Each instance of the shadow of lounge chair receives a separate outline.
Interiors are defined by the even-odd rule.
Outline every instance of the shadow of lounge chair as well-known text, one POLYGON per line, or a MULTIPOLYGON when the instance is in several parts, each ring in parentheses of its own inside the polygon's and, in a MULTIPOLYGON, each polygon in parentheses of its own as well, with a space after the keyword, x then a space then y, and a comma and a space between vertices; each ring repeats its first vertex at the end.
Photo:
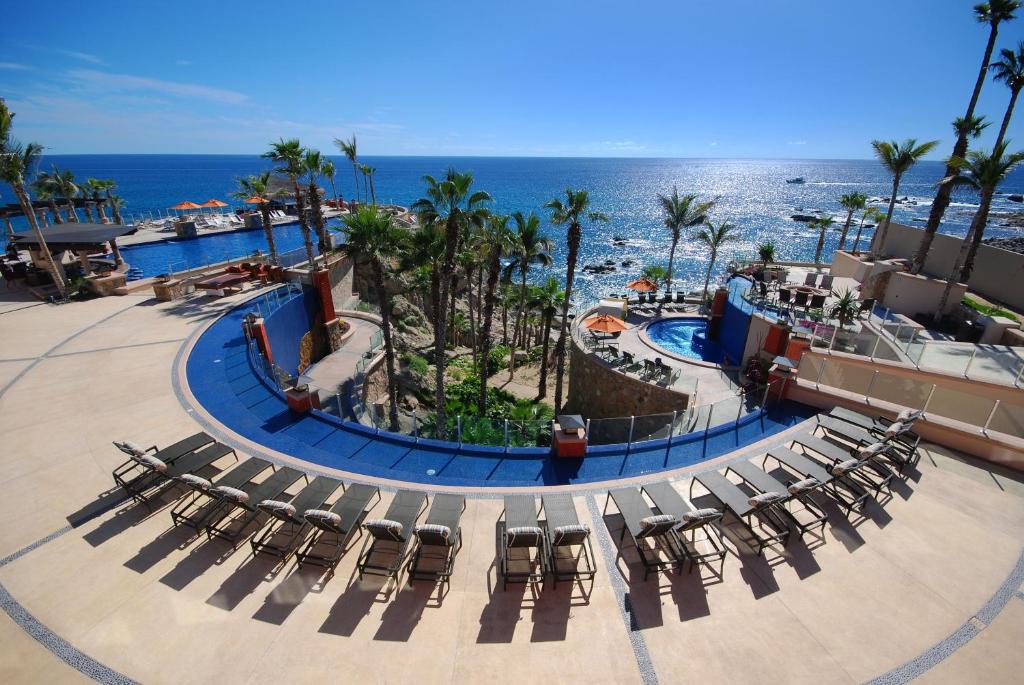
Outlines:
POLYGON ((750 535, 757 555, 762 557, 764 548, 776 542, 786 545, 792 532, 788 521, 781 512, 779 505, 787 496, 783 493, 764 493, 751 497, 717 470, 698 473, 690 483, 690 498, 693 502, 693 487, 699 483, 706 491, 737 519, 750 535), (753 519, 757 519, 756 526, 753 519))
POLYGON ((726 552, 720 531, 712 525, 723 517, 723 512, 717 509, 696 509, 686 502, 679 492, 667 481, 660 481, 643 486, 643 490, 654 503, 659 513, 671 515, 678 519, 677 533, 681 542, 681 550, 689 562, 691 573, 694 565, 702 563, 710 567, 711 562, 718 561, 721 565, 718 574, 723 574, 726 552), (710 551, 701 551, 704 546, 710 547, 710 551))
POLYGON ((529 583, 536 580, 543 581, 546 571, 546 539, 538 520, 536 500, 533 496, 521 495, 505 495, 504 500, 504 507, 501 517, 496 525, 499 566, 498 570, 503 582, 503 590, 506 590, 509 583, 529 583), (525 550, 527 555, 525 559, 513 559, 513 550, 525 550), (521 564, 525 570, 517 570, 521 564))

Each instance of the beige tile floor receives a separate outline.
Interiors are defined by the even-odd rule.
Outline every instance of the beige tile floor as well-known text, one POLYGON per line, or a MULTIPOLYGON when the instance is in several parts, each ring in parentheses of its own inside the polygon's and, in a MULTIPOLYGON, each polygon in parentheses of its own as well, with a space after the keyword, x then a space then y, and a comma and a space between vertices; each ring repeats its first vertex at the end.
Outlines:
MULTIPOLYGON (((972 618, 1011 573, 1021 553, 1024 489, 1013 473, 984 469, 962 456, 930 448, 916 475, 870 517, 848 520, 832 507, 823 540, 771 550, 761 559, 734 545, 720 582, 708 574, 653 575, 645 582, 629 543, 612 565, 597 548, 598 575, 594 583, 502 590, 494 569, 494 526, 502 507, 500 499, 471 496, 463 520, 464 545, 444 595, 427 583, 391 585, 385 594, 378 578, 356 579, 354 572, 359 543, 344 557, 333 578, 252 557, 247 545, 236 550, 171 528, 168 508, 118 507, 0 567, 0 583, 35 619, 90 657, 140 682, 462 682, 485 679, 501 682, 642 682, 643 676, 620 605, 625 591, 638 641, 661 682, 857 682, 871 679, 919 656, 972 618)), ((155 305, 138 296, 0 313, 0 388, 27 369, 0 399, 0 518, 0 559, 67 525, 67 518, 111 490, 110 470, 121 460, 109 440, 125 436, 147 444, 167 443, 198 428, 172 392, 173 360, 182 342, 229 301, 155 305), (8 359, 40 358, 34 366, 8 359)), ((1016 596, 978 636, 925 674, 935 682, 1016 682, 1021 665, 1019 643, 1024 634, 1024 604, 1016 596)), ((0 614, 0 682, 74 682, 85 678, 0 614)), ((575 496, 577 512, 599 538, 616 539, 621 522, 613 507, 603 517, 592 518, 589 493, 575 496)), ((685 495, 689 478, 683 473, 676 485, 685 495)), ((383 512, 391 496, 387 492, 375 511, 383 512)))

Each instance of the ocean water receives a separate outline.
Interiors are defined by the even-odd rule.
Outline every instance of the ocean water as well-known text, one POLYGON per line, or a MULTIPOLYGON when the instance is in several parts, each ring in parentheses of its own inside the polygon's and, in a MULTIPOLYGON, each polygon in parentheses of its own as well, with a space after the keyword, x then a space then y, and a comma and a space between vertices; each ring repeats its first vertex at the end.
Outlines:
MULTIPOLYGON (((803 260, 813 256, 818 232, 789 218, 793 214, 821 210, 836 217, 839 226, 845 217, 838 200, 842 194, 855 191, 879 198, 889 195, 890 177, 875 160, 753 160, 671 159, 366 157, 362 161, 376 167, 375 183, 378 201, 408 205, 423 194, 423 174, 442 175, 449 166, 474 173, 475 187, 492 193, 496 212, 535 211, 542 217, 555 244, 552 274, 562 276, 565 263, 564 228, 550 225, 543 204, 569 187, 589 189, 594 209, 609 215, 610 223, 585 225, 576 282, 583 298, 621 289, 647 264, 668 264, 669 233, 661 223, 656 196, 678 186, 680 192, 719 198, 711 218, 736 223, 741 239, 725 248, 714 270, 719 273, 730 259, 754 258, 758 242, 774 240, 781 260, 803 260), (611 274, 593 275, 580 271, 585 264, 632 260, 637 264, 611 274), (625 247, 612 246, 613 235, 628 239, 625 247), (785 184, 785 178, 805 177, 804 185, 785 184)), ((231 196, 238 177, 269 169, 268 162, 254 155, 50 155, 42 163, 72 170, 77 178, 113 178, 127 203, 126 214, 157 213, 183 200, 201 202, 214 197, 240 206, 231 196)), ((264 247, 261 230, 126 249, 126 258, 151 276, 183 263, 197 264, 229 256, 240 256, 264 247)), ((898 192, 912 203, 897 205, 894 218, 901 223, 924 225, 936 182, 945 170, 941 162, 920 162, 905 177, 898 192)), ((676 256, 676 279, 680 287, 691 289, 701 286, 708 258, 700 245, 684 238, 676 256)), ((964 235, 977 204, 974 194, 958 191, 941 228, 942 232, 964 235)), ((1024 192, 1024 169, 1013 171, 993 206, 994 212, 1022 210, 1022 205, 1008 201, 1007 194, 1024 192)), ((354 184, 351 166, 344 158, 334 158, 339 172, 335 180, 340 196, 352 197, 354 184)), ((282 251, 302 246, 296 226, 276 229, 282 251)), ((994 218, 986 231, 986 236, 1020 236, 1020 229, 1002 228, 994 218)), ((838 244, 838 229, 827 235, 825 253, 828 257, 838 244)), ((14 202, 13 194, 0 183, 0 202, 14 202)), ((331 186, 325 179, 321 184, 331 193, 331 186)))

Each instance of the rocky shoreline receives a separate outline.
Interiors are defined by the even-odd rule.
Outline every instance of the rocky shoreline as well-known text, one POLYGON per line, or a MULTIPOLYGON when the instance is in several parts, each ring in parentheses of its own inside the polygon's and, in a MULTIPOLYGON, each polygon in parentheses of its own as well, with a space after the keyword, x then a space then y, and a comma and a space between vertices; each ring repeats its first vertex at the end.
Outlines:
POLYGON ((1000 238, 996 237, 983 239, 984 244, 1018 253, 1024 254, 1024 236, 1008 238, 1000 238))

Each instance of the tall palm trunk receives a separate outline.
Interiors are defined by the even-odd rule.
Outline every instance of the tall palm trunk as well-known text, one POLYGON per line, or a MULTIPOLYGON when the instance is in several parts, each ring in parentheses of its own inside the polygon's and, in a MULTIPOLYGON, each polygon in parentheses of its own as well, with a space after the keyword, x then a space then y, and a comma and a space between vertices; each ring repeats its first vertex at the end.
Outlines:
MULTIPOLYGON (((353 201, 358 204, 359 192, 358 169, 357 161, 353 160, 352 162, 353 168, 354 183, 355 187, 355 192, 353 196, 353 201)), ((355 209, 354 207, 351 209, 355 209)))
MULTIPOLYGON (((469 318, 470 339, 472 360, 474 367, 478 369, 478 341, 476 323, 476 307, 474 306, 473 277, 473 270, 472 266, 467 266, 467 284, 468 290, 467 299, 469 318)), ((479 297, 479 292, 476 296, 479 297)))
POLYGON ((894 209, 900 183, 900 175, 894 175, 892 191, 884 224, 877 227, 869 248, 872 258, 876 260, 884 247, 888 231, 889 226, 894 209))
POLYGON ((526 284, 528 267, 520 269, 521 275, 521 279, 519 304, 513 334, 513 340, 509 366, 509 380, 514 379, 516 350, 520 346, 524 346, 526 331, 525 312, 526 292, 526 284))
POLYGON ((941 317, 946 308, 953 285, 957 282, 965 282, 962 272, 971 249, 975 235, 983 231, 986 224, 993 195, 995 189, 986 189, 981 192, 979 207, 973 219, 967 235, 961 244, 961 248, 954 266, 949 275, 936 313, 936 317, 941 317))
POLYGON ((841 232, 837 250, 842 250, 844 247, 849 228, 850 227, 854 210, 850 209, 841 232))
POLYGON ((487 271, 487 279, 486 292, 484 296, 483 319, 480 346, 480 393, 478 401, 478 413, 481 417, 486 415, 486 394, 489 371, 489 355, 491 348, 491 331, 493 315, 496 298, 496 290, 500 269, 500 252, 496 249, 492 249, 487 271))
POLYGON ((94 223, 94 220, 92 210, 90 206, 90 201, 86 198, 83 203, 84 210, 86 217, 88 223, 94 223))
POLYGON ((706 303, 707 301, 709 284, 714 264, 717 258, 717 250, 712 249, 711 255, 703 289, 703 295, 702 302, 706 303))
POLYGON ((63 224, 64 220, 54 198, 51 196, 48 200, 48 205, 53 218, 54 224, 63 224))
POLYGON ((456 273, 453 273, 450 279, 448 304, 449 304, 447 320, 448 328, 448 341, 453 347, 459 344, 456 338, 456 323, 455 319, 456 309, 456 291, 458 283, 458 277, 456 273))
POLYGON ((94 200, 97 212, 99 223, 109 223, 109 220, 105 212, 105 202, 97 196, 94 200))
POLYGON ((858 228, 853 245, 852 252, 857 253, 865 221, 864 215, 862 214, 858 227, 858 228))
POLYGON ((820 228, 820 232, 816 247, 816 250, 814 260, 814 264, 820 264, 820 259, 824 246, 826 229, 825 225, 820 228))
POLYGON ((315 183, 311 181, 308 186, 308 190, 310 202, 310 214, 312 215, 313 223, 318 239, 318 250, 326 267, 327 259, 327 241, 323 214, 320 202, 318 189, 315 183))
POLYGON ((671 292, 674 262, 674 257, 680 237, 680 233, 678 229, 672 229, 672 239, 669 258, 668 269, 666 277, 666 292, 671 292))
POLYGON ((582 230, 578 222, 574 221, 570 225, 567 238, 568 248, 565 299, 563 303, 559 337, 556 346, 556 368, 555 407, 556 413, 562 409, 563 388, 563 378, 565 366, 566 340, 568 325, 568 313, 571 301, 575 268, 582 234, 582 230))
POLYGON ((436 383, 435 396, 438 438, 443 440, 446 435, 446 428, 444 380, 446 360, 445 339, 449 299, 454 297, 452 290, 452 282, 454 278, 454 260, 459 240, 459 229, 456 217, 450 216, 446 223, 445 238, 445 248, 441 274, 438 315, 435 330, 435 356, 436 362, 435 379, 436 383))
POLYGON ((32 208, 31 201, 25 188, 23 182, 14 182, 13 188, 21 206, 24 214, 30 226, 35 234, 45 261, 50 270, 54 283, 62 297, 67 295, 65 282, 44 238, 32 208))
MULTIPOLYGON (((987 223, 987 218, 989 211, 989 207, 985 207, 985 213, 986 221, 974 234, 959 277, 961 282, 967 283, 973 271, 975 258, 982 241, 987 223)), ((1003 142, 1020 89, 1013 89, 1011 93, 1011 97, 1006 111, 993 149, 998 149, 1003 142)))
POLYGON ((310 229, 306 212, 304 201, 302 197, 301 189, 298 183, 297 179, 293 179, 294 192, 296 203, 296 209, 305 249, 310 270, 316 269, 315 259, 314 255, 310 229))
POLYGON ((375 193, 375 189, 373 177, 372 173, 368 175, 369 179, 371 198, 372 203, 375 207, 377 204, 375 193))
POLYGON ((273 227, 272 220, 270 215, 269 202, 263 202, 259 204, 261 216, 261 220, 263 227, 271 264, 275 266, 279 264, 279 259, 275 239, 273 233, 273 227))
POLYGON ((113 200, 110 190, 107 190, 107 201, 110 205, 113 218, 115 223, 119 225, 123 225, 123 220, 118 206, 113 200))
POLYGON ((508 310, 507 303, 503 302, 502 307, 502 313, 503 335, 502 339, 503 345, 507 346, 509 345, 508 330, 508 310))
POLYGON ((538 400, 542 399, 546 397, 549 360, 551 329, 553 321, 554 309, 552 308, 545 311, 543 315, 543 345, 542 349, 540 373, 538 385, 538 400))
POLYGON ((372 260, 377 299, 380 304, 381 324, 385 354, 385 360, 388 379, 389 413, 390 431, 395 432, 399 431, 398 412, 398 383, 395 365, 394 347, 391 332, 391 308, 390 299, 386 290, 382 265, 378 259, 372 260))
MULTIPOLYGON (((911 273, 918 274, 922 270, 932 242, 951 199, 952 184, 940 184, 929 213, 929 217, 911 268, 911 273)), ((972 118, 987 74, 998 31, 998 25, 991 28, 980 68, 964 120, 969 122, 972 118)), ((963 158, 968 148, 968 131, 965 129, 959 134, 954 146, 952 157, 963 158)), ((957 175, 959 170, 947 163, 944 178, 957 175)))

